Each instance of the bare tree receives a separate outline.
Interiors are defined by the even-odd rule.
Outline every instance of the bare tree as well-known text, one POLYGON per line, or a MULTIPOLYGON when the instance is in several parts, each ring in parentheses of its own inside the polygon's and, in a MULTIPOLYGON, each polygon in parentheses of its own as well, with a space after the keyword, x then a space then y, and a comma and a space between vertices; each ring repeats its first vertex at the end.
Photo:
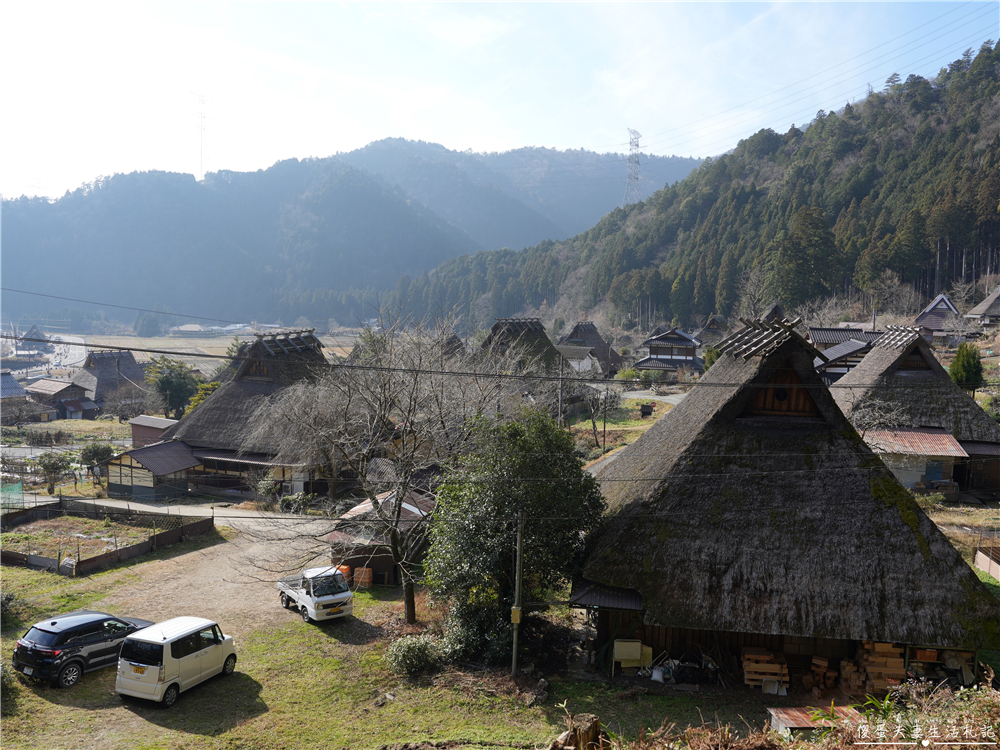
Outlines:
POLYGON ((2 423, 5 425, 15 425, 29 422, 39 415, 53 410, 41 404, 35 402, 28 398, 11 398, 4 401, 2 423))
MULTIPOLYGON (((471 437, 472 417, 498 412, 521 400, 525 382, 506 376, 523 370, 524 361, 516 347, 492 352, 459 347, 448 326, 409 326, 383 318, 379 331, 365 330, 347 363, 323 370, 282 390, 256 406, 244 441, 248 452, 265 442, 277 445, 275 461, 286 466, 308 467, 331 482, 331 493, 354 493, 357 502, 370 501, 371 512, 348 523, 329 515, 324 528, 310 525, 306 547, 314 554, 331 551, 326 538, 334 529, 344 531, 343 536, 364 536, 384 554, 388 554, 401 572, 407 622, 415 622, 415 586, 420 559, 427 541, 429 515, 416 521, 403 512, 412 491, 428 490, 426 476, 458 459, 471 437), (338 485, 343 476, 350 480, 338 485)), ((301 553, 288 559, 289 568, 301 562, 301 553)), ((303 545, 288 545, 301 552, 303 545)))
POLYGON ((164 404, 162 396, 150 385, 127 382, 120 387, 106 396, 104 402, 102 412, 118 417, 119 422, 127 421, 143 414, 156 414, 164 412, 164 404))
POLYGON ((758 263, 742 273, 737 283, 737 317, 752 319, 758 317, 764 310, 769 303, 769 288, 767 273, 762 262, 758 263))
POLYGON ((794 317, 801 317, 805 327, 834 327, 840 322, 844 320, 851 310, 852 304, 846 297, 834 295, 830 297, 812 299, 798 306, 794 312, 794 317))

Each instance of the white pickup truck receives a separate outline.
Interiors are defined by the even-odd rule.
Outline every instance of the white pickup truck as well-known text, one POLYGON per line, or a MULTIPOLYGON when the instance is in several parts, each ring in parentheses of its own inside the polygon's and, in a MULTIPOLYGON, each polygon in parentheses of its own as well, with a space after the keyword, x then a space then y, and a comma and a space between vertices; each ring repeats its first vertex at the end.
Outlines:
POLYGON ((328 566, 307 569, 296 575, 282 578, 277 583, 280 594, 280 601, 283 607, 294 609, 300 613, 304 621, 323 621, 351 615, 353 611, 352 593, 344 575, 336 567, 328 566))

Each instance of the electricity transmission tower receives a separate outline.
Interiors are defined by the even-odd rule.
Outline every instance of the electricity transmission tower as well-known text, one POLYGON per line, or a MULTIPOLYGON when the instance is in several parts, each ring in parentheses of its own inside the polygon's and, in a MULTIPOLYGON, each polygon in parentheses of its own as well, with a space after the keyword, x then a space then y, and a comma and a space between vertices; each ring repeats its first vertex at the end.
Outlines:
POLYGON ((627 205, 641 201, 639 187, 639 169, 640 165, 639 156, 640 152, 639 141, 641 134, 636 130, 629 128, 630 140, 630 151, 628 161, 628 175, 622 205, 623 208, 627 205))

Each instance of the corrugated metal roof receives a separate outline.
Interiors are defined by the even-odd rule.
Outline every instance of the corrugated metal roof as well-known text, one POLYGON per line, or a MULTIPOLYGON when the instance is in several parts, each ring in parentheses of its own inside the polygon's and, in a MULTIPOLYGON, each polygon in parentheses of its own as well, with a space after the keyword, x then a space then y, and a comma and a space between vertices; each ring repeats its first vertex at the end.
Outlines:
POLYGON ((869 430, 864 433, 864 441, 878 453, 890 453, 925 456, 969 457, 961 444, 946 430, 934 428, 907 428, 869 430))
POLYGON ((235 451, 210 449, 194 449, 193 454, 200 459, 209 459, 229 461, 254 465, 271 466, 281 466, 288 465, 274 461, 272 456, 260 453, 239 453, 235 451))
POLYGON ((832 347, 824 351, 823 354, 827 359, 825 363, 821 357, 815 357, 813 365, 818 369, 822 369, 838 360, 854 355, 866 350, 870 349, 872 343, 852 338, 842 343, 832 347))
POLYGON ((582 607, 597 607, 611 609, 635 611, 643 611, 642 596, 636 590, 611 587, 582 579, 573 583, 570 598, 571 606, 582 607))
POLYGON ((961 446, 970 456, 975 455, 983 455, 1000 456, 1000 444, 995 443, 971 441, 959 441, 961 446))
POLYGON ((177 423, 178 420, 164 418, 146 415, 141 415, 128 421, 129 424, 147 427, 151 427, 165 429, 177 423))
POLYGON ((201 462, 199 458, 195 457, 190 447, 181 441, 166 441, 128 451, 127 455, 147 469, 155 476, 162 476, 198 466, 201 462))

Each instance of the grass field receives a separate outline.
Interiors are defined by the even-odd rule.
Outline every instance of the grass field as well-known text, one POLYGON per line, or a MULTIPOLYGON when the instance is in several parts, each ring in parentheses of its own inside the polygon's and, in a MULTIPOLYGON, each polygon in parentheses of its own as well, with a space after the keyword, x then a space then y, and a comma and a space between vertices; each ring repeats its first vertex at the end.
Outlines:
MULTIPOLYGON (((215 678, 185 694, 170 711, 138 700, 122 701, 114 692, 115 671, 107 669, 88 674, 70 691, 22 679, 16 693, 3 695, 3 748, 47 750, 68 747, 90 750, 113 748, 250 748, 261 750, 308 747, 364 749, 417 741, 445 743, 472 749, 546 746, 563 728, 564 712, 557 704, 565 700, 570 711, 596 713, 612 731, 634 737, 644 728, 657 726, 666 718, 683 725, 715 717, 743 728, 742 717, 759 724, 765 718, 765 698, 746 691, 654 694, 649 679, 611 684, 579 681, 547 673, 549 697, 539 705, 528 706, 524 698, 539 676, 512 678, 504 671, 448 670, 411 679, 392 674, 382 661, 387 645, 399 632, 401 603, 396 588, 357 592, 354 619, 307 625, 269 600, 259 605, 272 621, 246 631, 237 639, 238 672, 230 678, 215 678)), ((3 588, 26 601, 17 623, 5 627, 0 638, 0 656, 9 664, 16 637, 39 618, 81 607, 108 608, 101 602, 110 596, 128 600, 133 589, 149 579, 149 567, 169 562, 178 570, 196 564, 209 549, 217 549, 236 533, 225 528, 162 550, 149 560, 78 579, 16 568, 3 567, 3 588)), ((418 617, 425 624, 440 615, 419 598, 418 617)), ((163 586, 185 586, 182 578, 163 581, 163 586)))

